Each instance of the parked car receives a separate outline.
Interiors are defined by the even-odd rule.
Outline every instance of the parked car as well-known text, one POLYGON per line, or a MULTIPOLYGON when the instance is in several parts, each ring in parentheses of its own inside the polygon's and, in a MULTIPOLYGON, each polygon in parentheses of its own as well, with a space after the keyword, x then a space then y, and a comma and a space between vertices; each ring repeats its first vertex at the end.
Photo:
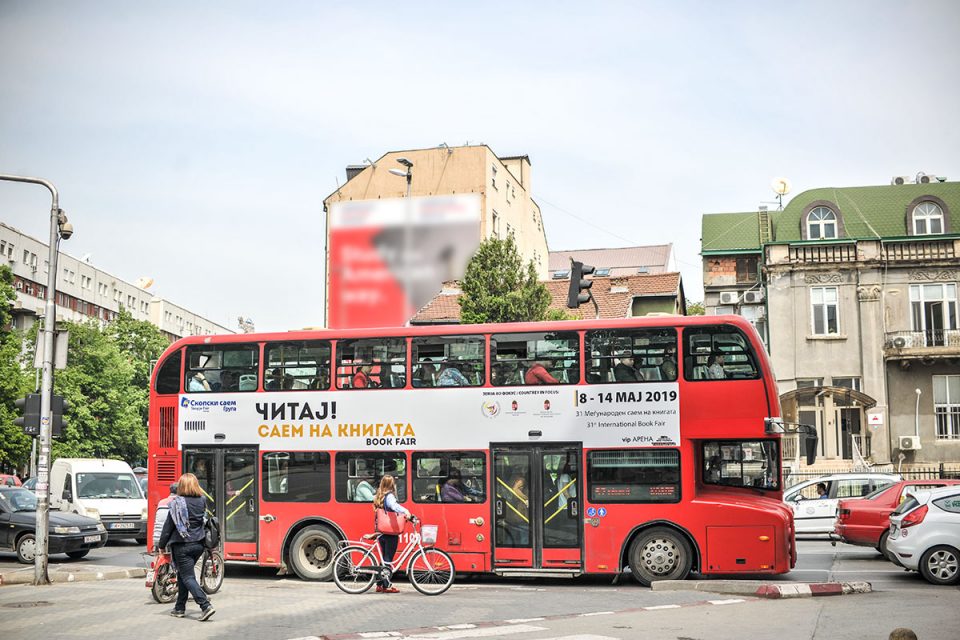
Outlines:
POLYGON ((37 478, 33 477, 23 482, 21 486, 23 488, 36 493, 36 488, 37 478))
POLYGON ((19 478, 15 475, 9 474, 0 474, 0 486, 21 486, 21 482, 19 478))
MULTIPOLYGON (((34 493, 19 487, 0 487, 0 550, 14 551, 19 562, 27 564, 34 562, 36 551, 36 515, 37 499, 34 493)), ((87 555, 91 549, 105 546, 107 539, 107 534, 102 524, 94 519, 70 513, 63 513, 51 510, 49 514, 48 543, 48 554, 64 553, 71 558, 78 559, 87 555)))
POLYGON ((953 485, 941 488, 917 492, 905 500, 890 517, 890 531, 886 547, 892 560, 908 570, 919 571, 928 582, 938 585, 952 585, 960 583, 960 485, 953 485))
POLYGON ((911 481, 901 481, 887 487, 882 487, 862 499, 850 500, 840 500, 838 504, 838 517, 832 539, 854 545, 874 547, 881 553, 886 555, 885 548, 886 540, 889 533, 890 515, 901 503, 918 490, 927 490, 952 485, 960 485, 960 480, 915 480, 911 481))
POLYGON ((805 481, 791 487, 784 494, 784 501, 790 505, 794 511, 795 531, 797 535, 808 535, 831 534, 835 527, 838 501, 843 498, 850 499, 862 498, 878 489, 896 483, 902 479, 899 475, 869 472, 832 474, 805 481), (824 495, 818 497, 818 485, 823 485, 826 491, 824 495))
POLYGON ((138 483, 140 487, 142 493, 146 498, 148 489, 148 478, 145 476, 141 477, 138 477, 138 483))

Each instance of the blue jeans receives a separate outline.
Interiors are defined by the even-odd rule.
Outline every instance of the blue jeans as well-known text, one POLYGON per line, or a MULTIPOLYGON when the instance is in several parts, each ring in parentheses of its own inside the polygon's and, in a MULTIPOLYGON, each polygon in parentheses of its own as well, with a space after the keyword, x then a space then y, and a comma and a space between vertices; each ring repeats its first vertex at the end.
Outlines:
POLYGON ((196 603, 205 611, 210 605, 209 600, 197 581, 194 571, 196 563, 205 550, 202 542, 188 542, 171 544, 173 560, 177 569, 178 585, 178 593, 175 610, 180 611, 185 611, 188 595, 192 595, 196 603))
MULTIPOLYGON (((395 555, 398 546, 399 536, 395 535, 384 535, 379 536, 379 542, 384 562, 386 566, 391 566, 391 575, 392 573, 392 568, 391 564, 395 555)), ((377 585, 386 588, 391 586, 391 582, 388 576, 377 580, 377 585)))

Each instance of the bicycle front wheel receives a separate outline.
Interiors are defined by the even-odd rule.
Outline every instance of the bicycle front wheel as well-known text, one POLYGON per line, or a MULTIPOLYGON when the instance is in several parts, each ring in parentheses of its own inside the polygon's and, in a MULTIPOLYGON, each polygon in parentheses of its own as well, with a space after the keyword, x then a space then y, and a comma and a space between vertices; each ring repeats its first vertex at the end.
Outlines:
POLYGON ((154 582, 151 589, 151 593, 156 602, 163 604, 171 602, 176 598, 178 591, 178 585, 177 578, 172 565, 169 563, 164 563, 156 571, 154 578, 154 582))
POLYGON ((197 580, 206 594, 213 594, 219 591, 223 583, 224 575, 224 563, 221 554, 215 550, 211 550, 205 552, 199 563, 195 566, 197 580))
POLYGON ((358 545, 352 545, 341 549, 335 556, 333 562, 333 579, 336 585, 344 592, 350 594, 360 594, 366 592, 373 584, 379 572, 376 568, 376 558, 372 548, 368 548, 358 545))
POLYGON ((455 569, 452 559, 447 553, 435 548, 425 548, 416 553, 411 559, 407 571, 409 575, 410 581, 419 592, 425 595, 440 595, 450 588, 453 583, 455 575, 455 569))

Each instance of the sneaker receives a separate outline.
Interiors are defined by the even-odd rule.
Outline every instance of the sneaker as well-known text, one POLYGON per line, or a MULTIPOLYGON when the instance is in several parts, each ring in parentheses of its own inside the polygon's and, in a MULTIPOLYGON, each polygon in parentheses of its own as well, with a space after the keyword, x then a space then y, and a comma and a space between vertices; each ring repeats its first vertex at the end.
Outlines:
POLYGON ((214 615, 215 611, 212 605, 204 609, 199 617, 199 621, 205 621, 214 615))
POLYGON ((382 589, 382 593, 398 593, 399 589, 393 586, 389 586, 391 587, 384 588, 382 589))
POLYGON ((178 610, 175 609, 169 612, 172 617, 183 618, 185 615, 185 611, 178 610))
POLYGON ((384 587, 380 585, 377 585, 376 587, 376 591, 377 593, 381 593, 384 591, 384 587))

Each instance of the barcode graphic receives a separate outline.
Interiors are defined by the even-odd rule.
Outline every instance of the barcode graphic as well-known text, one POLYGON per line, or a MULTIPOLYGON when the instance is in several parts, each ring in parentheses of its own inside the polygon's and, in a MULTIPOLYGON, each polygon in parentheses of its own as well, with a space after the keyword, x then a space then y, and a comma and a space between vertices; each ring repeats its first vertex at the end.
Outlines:
POLYGON ((205 421, 201 420, 196 421, 184 421, 184 431, 201 431, 205 430, 205 421))

